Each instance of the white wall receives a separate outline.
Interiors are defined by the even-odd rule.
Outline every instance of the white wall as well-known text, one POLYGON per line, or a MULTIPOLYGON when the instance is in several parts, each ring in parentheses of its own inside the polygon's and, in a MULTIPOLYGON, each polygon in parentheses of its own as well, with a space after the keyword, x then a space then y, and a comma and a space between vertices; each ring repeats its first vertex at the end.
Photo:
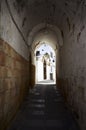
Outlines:
POLYGON ((43 69, 43 61, 42 63, 39 59, 37 62, 36 60, 36 76, 37 80, 36 78, 37 82, 42 81, 43 81, 43 74, 44 76, 43 69))
MULTIPOLYGON (((16 51, 17 52, 21 55, 26 59, 28 60, 28 50, 27 46, 26 46, 24 41, 15 25, 12 20, 9 13, 7 6, 5 2, 5 0, 3 0, 1 6, 1 12, 0 27, 0 37, 13 47, 16 51)), ((17 5, 16 6, 17 10, 16 8, 15 10, 13 5, 14 1, 16 5, 16 3, 15 0, 13 1, 8 0, 13 16, 16 22, 19 27, 25 38, 26 40, 26 35, 25 30, 27 33, 26 27, 23 28, 21 25, 24 18, 25 13, 23 11, 20 15, 19 13, 18 15, 17 8, 18 10, 17 5)))
POLYGON ((47 71, 47 80, 50 80, 50 66, 46 65, 47 71))

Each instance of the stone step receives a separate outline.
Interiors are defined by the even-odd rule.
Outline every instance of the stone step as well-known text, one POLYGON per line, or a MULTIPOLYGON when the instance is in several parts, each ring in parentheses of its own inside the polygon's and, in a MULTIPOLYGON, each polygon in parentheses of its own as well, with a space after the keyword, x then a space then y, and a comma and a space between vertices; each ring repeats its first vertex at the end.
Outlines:
POLYGON ((17 114, 15 119, 8 130, 42 130, 78 130, 78 127, 74 119, 72 114, 68 109, 65 103, 63 98, 60 93, 59 90, 57 90, 55 85, 36 85, 34 89, 30 90, 27 95, 27 96, 22 104, 22 105, 18 114, 17 114))

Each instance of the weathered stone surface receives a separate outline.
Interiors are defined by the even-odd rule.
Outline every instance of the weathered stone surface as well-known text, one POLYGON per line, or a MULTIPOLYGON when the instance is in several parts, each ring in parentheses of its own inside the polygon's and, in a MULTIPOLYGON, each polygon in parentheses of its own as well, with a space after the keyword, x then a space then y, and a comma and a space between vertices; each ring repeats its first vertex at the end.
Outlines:
POLYGON ((17 53, 5 42, 5 43, 0 41, 0 43, 3 47, 4 46, 4 50, 2 51, 0 51, 0 120, 2 120, 1 124, 0 125, 0 129, 4 129, 3 126, 5 127, 9 122, 17 110, 24 96, 25 92, 29 86, 29 65, 28 61, 27 61, 17 53), (4 43, 4 45, 2 44, 4 43), (3 113, 2 111, 3 109, 3 113))
POLYGON ((0 51, 0 66, 4 66, 5 64, 5 59, 6 57, 4 52, 0 51))

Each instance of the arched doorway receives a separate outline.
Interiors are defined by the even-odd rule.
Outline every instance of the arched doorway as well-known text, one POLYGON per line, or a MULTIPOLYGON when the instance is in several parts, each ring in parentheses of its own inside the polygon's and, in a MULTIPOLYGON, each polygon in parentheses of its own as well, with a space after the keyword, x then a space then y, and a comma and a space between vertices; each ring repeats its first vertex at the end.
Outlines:
POLYGON ((50 83, 55 84, 56 82, 56 56, 55 52, 52 47, 45 42, 43 42, 39 45, 41 46, 36 47, 35 52, 35 54, 36 58, 35 56, 36 62, 35 60, 36 70, 36 83, 50 83))
POLYGON ((43 68, 44 76, 44 80, 47 79, 47 73, 46 70, 47 72, 46 68, 47 70, 46 61, 44 58, 43 68))

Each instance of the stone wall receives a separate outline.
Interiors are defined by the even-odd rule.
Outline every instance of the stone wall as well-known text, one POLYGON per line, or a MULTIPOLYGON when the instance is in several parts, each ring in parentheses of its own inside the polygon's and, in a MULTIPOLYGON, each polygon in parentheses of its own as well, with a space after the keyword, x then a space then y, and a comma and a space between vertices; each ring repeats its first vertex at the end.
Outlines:
POLYGON ((59 53, 60 51, 60 76, 58 80, 59 81, 59 85, 64 95, 66 100, 67 100, 70 105, 70 107, 74 113, 77 120, 78 121, 81 128, 81 130, 86 130, 86 25, 84 17, 81 18, 83 18, 83 22, 81 22, 81 20, 77 18, 79 20, 77 21, 76 21, 75 25, 73 25, 70 20, 70 26, 71 24, 70 30, 67 30, 67 28, 65 32, 66 21, 65 23, 64 21, 64 39, 64 43, 62 47, 61 46, 59 53))
POLYGON ((35 84, 35 65, 31 64, 30 70, 31 68, 30 75, 30 84, 31 88, 33 88, 35 84))
POLYGON ((13 49, 11 48, 9 44, 4 41, 0 39, 0 130, 5 128, 16 112, 22 101, 25 93, 29 86, 29 62, 27 61, 21 56, 13 49))

